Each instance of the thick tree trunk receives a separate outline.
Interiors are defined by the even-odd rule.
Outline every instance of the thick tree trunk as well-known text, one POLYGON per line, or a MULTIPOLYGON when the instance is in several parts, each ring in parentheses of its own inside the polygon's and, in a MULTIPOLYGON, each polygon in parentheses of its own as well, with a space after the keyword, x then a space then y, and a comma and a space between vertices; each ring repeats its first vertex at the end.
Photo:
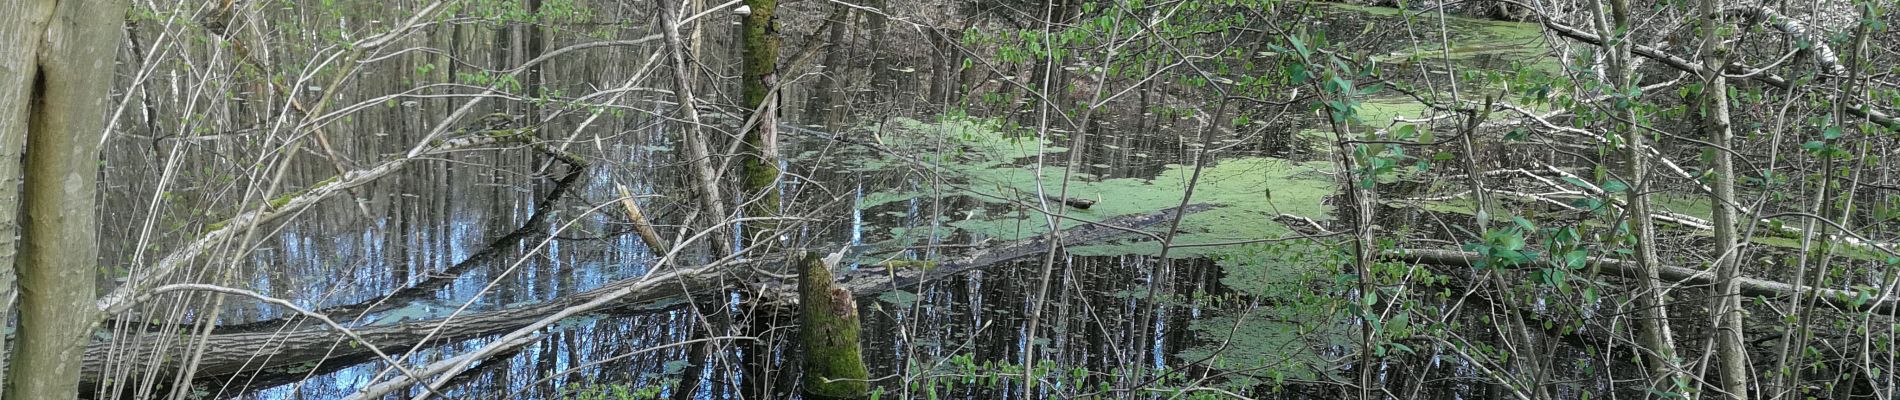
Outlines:
POLYGON ((94 305, 98 248, 95 202, 99 170, 98 151, 105 126, 104 118, 116 52, 123 38, 122 22, 127 4, 115 1, 41 0, 0 12, 24 17, 28 30, 44 29, 37 39, 9 44, 29 48, 28 58, 37 58, 38 67, 24 79, 32 80, 26 133, 25 180, 23 188, 20 249, 18 261, 20 320, 17 345, 7 383, 7 398, 75 398, 83 353, 98 312, 94 305))
MULTIPOLYGON (((778 74, 777 65, 780 39, 775 20, 777 0, 745 0, 749 10, 743 21, 743 82, 744 106, 754 114, 752 126, 745 134, 740 166, 748 217, 773 217, 779 215, 780 195, 776 184, 780 174, 777 153, 778 105, 777 96, 778 74)), ((777 224, 769 221, 760 221, 748 227, 744 245, 751 246, 764 241, 776 230, 777 224)))
MULTIPOLYGON (((37 66, 36 48, 51 10, 49 1, 11 1, 0 7, 0 331, 10 328, 17 297, 14 261, 17 249, 19 193, 22 177, 22 166, 19 159, 23 154, 31 110, 37 66)), ((3 383, 11 344, 8 336, 0 334, 0 383, 3 383)))
POLYGON ((869 375, 863 360, 859 342, 860 322, 856 304, 850 291, 833 284, 831 269, 837 260, 825 260, 814 254, 806 254, 798 261, 799 265, 800 332, 799 338, 804 350, 803 393, 810 399, 853 399, 865 397, 869 390, 869 375))

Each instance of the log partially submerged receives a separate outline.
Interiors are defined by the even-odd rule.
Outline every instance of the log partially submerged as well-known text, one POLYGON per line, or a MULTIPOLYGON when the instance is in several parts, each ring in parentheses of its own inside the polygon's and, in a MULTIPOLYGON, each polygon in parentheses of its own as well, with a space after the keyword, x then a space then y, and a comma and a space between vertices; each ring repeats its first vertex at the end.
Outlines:
POLYGON ((1098 202, 1096 200, 1068 197, 1063 197, 1052 195, 1045 195, 1043 198, 1051 202, 1058 202, 1073 208, 1087 210, 1098 202))
MULTIPOLYGON (((1892 298, 1879 298, 1877 294, 1870 296, 1854 291, 1809 287, 1797 287, 1787 283, 1742 277, 1736 280, 1742 295, 1753 297, 1783 298, 1794 295, 1818 295, 1819 302, 1849 312, 1866 312, 1882 315, 1894 316, 1900 308, 1896 304, 1900 299, 1892 298)), ((1484 259, 1479 253, 1461 251, 1412 249, 1388 251, 1381 255, 1385 259, 1436 265, 1471 266, 1484 259)), ((1658 267, 1658 277, 1666 281, 1692 285, 1710 285, 1714 277, 1713 272, 1663 265, 1658 267)), ((1637 276, 1636 265, 1619 260, 1600 258, 1589 258, 1588 264, 1607 274, 1626 278, 1637 276)), ((1518 265, 1523 268, 1558 268, 1547 261, 1540 260, 1518 265)))
MULTIPOLYGON (((162 373, 150 376, 171 377, 199 342, 204 352, 197 361, 198 377, 218 377, 245 374, 265 375, 282 374, 300 375, 330 360, 361 360, 369 348, 347 342, 345 334, 300 321, 289 321, 279 329, 244 332, 217 333, 183 341, 169 335, 130 334, 90 345, 84 357, 82 380, 87 387, 97 387, 103 381, 120 388, 134 383, 112 380, 126 372, 135 377, 154 367, 162 373)), ((752 276, 760 292, 795 304, 797 283, 750 272, 758 267, 785 262, 781 257, 768 257, 699 267, 682 271, 670 283, 654 284, 636 277, 530 306, 473 313, 451 318, 359 327, 353 331, 383 351, 453 343, 462 340, 511 332, 568 308, 632 286, 643 286, 641 290, 599 308, 595 312, 634 312, 655 308, 685 295, 720 290, 730 275, 752 276)), ((900 287, 913 287, 934 280, 1049 251, 1053 245, 1043 235, 986 249, 929 268, 895 271, 871 268, 842 273, 840 287, 860 299, 900 287)), ((1192 213, 1213 208, 1198 203, 1184 208, 1116 218, 1063 231, 1055 240, 1066 245, 1112 239, 1169 221, 1179 212, 1192 213)))

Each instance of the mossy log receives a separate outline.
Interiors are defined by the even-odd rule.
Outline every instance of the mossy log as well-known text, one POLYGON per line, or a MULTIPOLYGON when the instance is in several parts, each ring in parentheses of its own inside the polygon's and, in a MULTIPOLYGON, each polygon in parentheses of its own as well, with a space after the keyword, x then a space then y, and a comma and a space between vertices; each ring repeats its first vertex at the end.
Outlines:
POLYGON ((810 399, 856 399, 865 397, 869 390, 868 371, 863 361, 859 342, 860 324, 858 312, 851 292, 833 284, 832 264, 814 254, 807 253, 801 257, 799 278, 800 308, 800 339, 804 352, 804 394, 810 399))

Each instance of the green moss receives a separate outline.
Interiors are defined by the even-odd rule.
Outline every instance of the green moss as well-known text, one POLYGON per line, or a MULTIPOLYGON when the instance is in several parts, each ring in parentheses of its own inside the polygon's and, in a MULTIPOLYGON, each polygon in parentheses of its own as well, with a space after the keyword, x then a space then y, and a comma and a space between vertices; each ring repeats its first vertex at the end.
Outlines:
POLYGON ((1686 215, 1705 220, 1711 220, 1713 215, 1713 209, 1711 201, 1707 196, 1694 196, 1669 193, 1664 192, 1646 196, 1649 200, 1653 207, 1666 211, 1686 215))
POLYGON ((890 260, 879 264, 881 266, 892 269, 911 269, 928 270, 936 268, 939 264, 936 260, 890 260))
POLYGON ((804 351, 804 392, 810 398, 833 399, 850 399, 863 398, 869 391, 869 374, 863 361, 859 341, 861 327, 855 303, 849 291, 834 286, 829 266, 817 254, 807 253, 802 258, 799 279, 800 301, 800 338, 804 351))
POLYGON ((1416 119, 1425 117, 1430 114, 1430 110, 1427 106, 1408 97, 1391 96, 1374 98, 1363 101, 1357 111, 1360 120, 1370 128, 1376 129, 1389 126, 1398 118, 1416 119))
MULTIPOLYGON (((1884 252, 1867 246, 1836 243, 1833 255, 1861 261, 1879 261, 1884 262, 1889 256, 1884 252)), ((1798 252, 1801 248, 1801 239, 1797 237, 1779 237, 1761 235, 1759 231, 1756 236, 1750 237, 1750 242, 1784 250, 1798 252)))

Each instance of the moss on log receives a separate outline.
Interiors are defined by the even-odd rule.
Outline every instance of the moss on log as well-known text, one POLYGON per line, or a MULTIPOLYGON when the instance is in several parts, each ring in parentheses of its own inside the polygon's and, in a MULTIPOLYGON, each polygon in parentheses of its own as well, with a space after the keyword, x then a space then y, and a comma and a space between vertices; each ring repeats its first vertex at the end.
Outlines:
POLYGON ((801 332, 800 337, 804 352, 804 392, 809 398, 824 399, 862 399, 869 391, 868 372, 863 362, 859 343, 860 325, 856 306, 850 291, 834 285, 830 264, 815 254, 806 253, 800 259, 799 283, 801 332))

